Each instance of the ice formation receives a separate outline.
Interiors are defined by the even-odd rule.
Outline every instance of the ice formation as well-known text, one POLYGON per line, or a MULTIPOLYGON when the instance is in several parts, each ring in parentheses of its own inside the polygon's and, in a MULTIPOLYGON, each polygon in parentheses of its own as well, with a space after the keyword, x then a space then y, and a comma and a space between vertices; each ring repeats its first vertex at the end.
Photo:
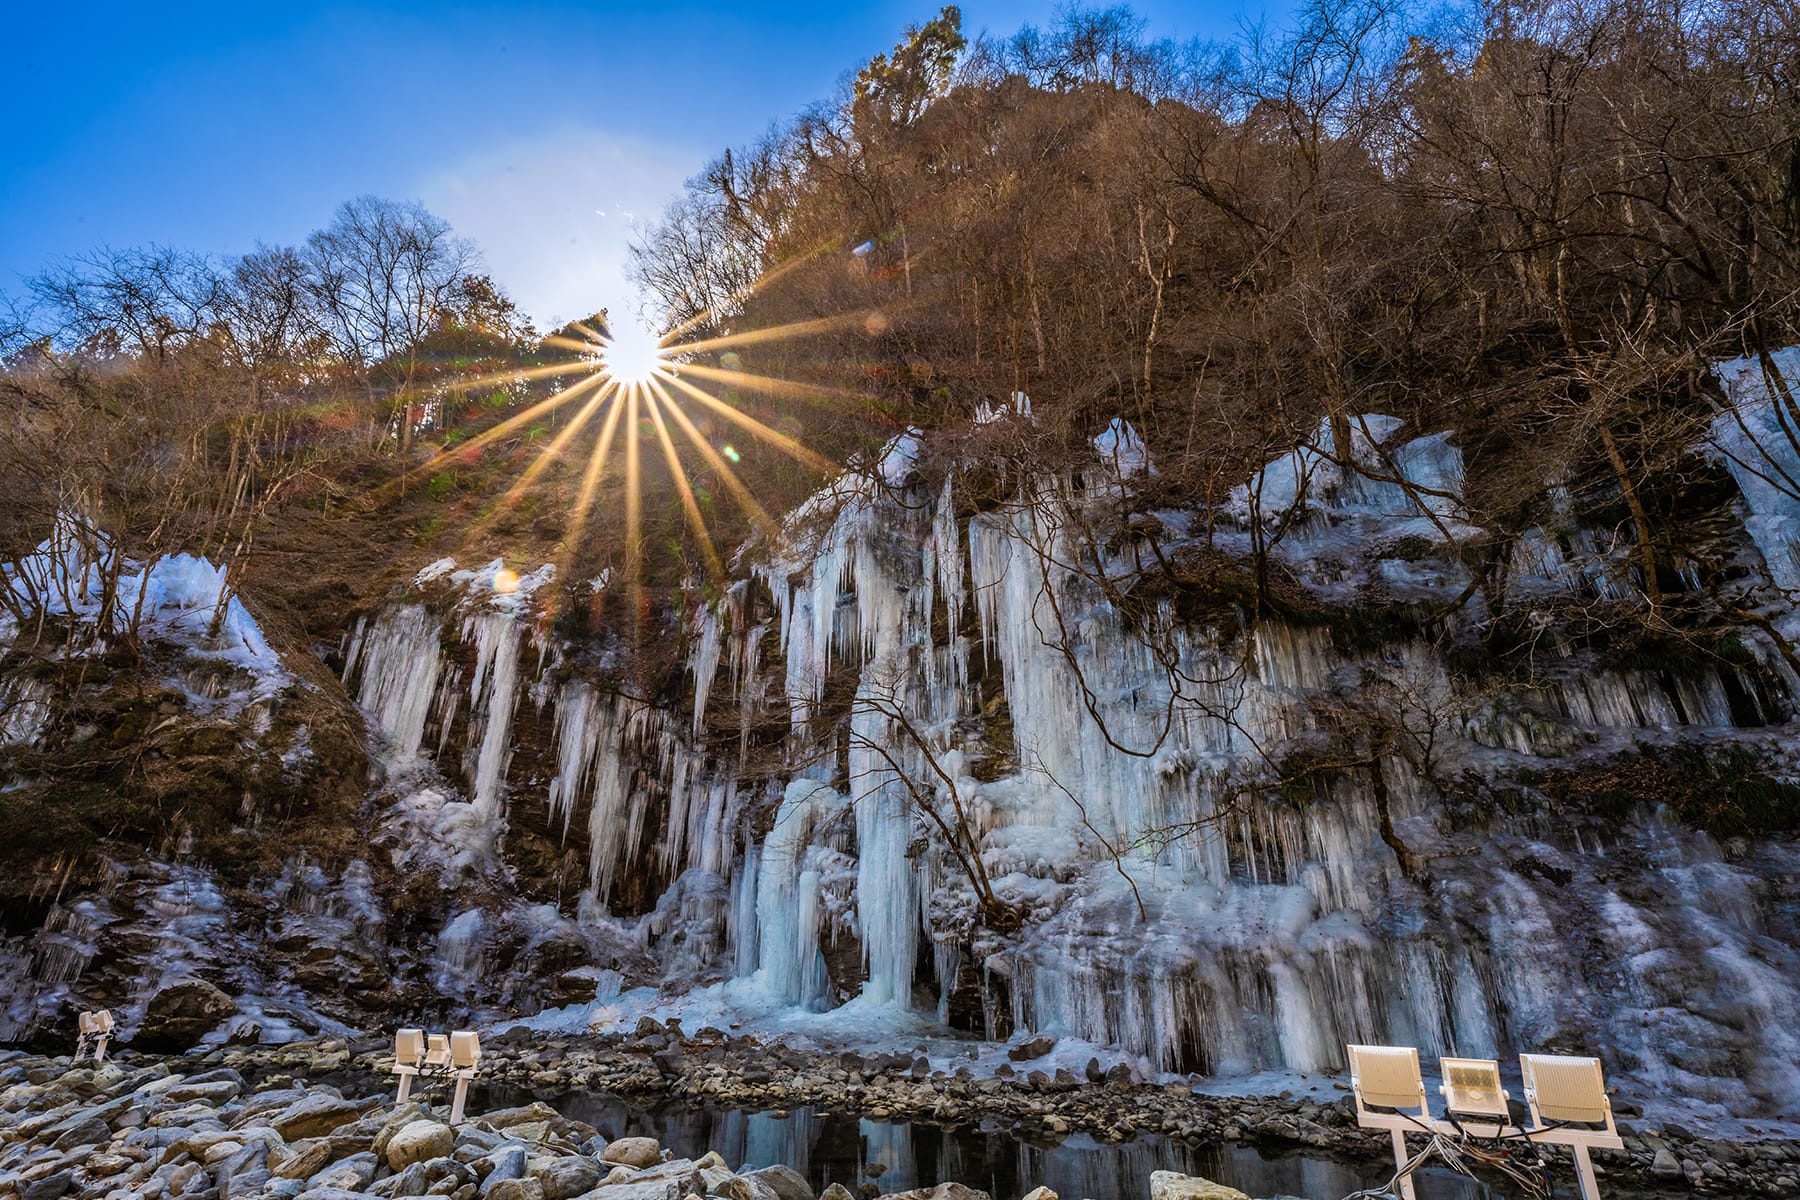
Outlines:
MULTIPOLYGON (((553 571, 438 561, 356 622, 341 651, 342 679, 376 734, 373 849, 409 872, 437 872, 457 898, 428 931, 417 969, 449 1003, 556 1008, 549 984, 594 985, 593 1001, 542 1018, 578 1028, 681 1002, 703 1022, 753 1018, 785 1028, 961 1029, 997 1039, 1036 1030, 1128 1057, 1144 1069, 1234 1075, 1340 1067, 1346 1040, 1403 1041, 1431 1054, 1578 1048, 1604 1054, 1616 1074, 1738 1114, 1800 1110, 1800 958, 1785 920, 1800 850, 1782 838, 1727 845, 1649 810, 1627 823, 1481 798, 1458 810, 1458 787, 1577 764, 1689 734, 1784 753, 1800 682, 1761 635, 1746 634, 1746 654, 1677 671, 1597 659, 1548 638, 1530 685, 1474 684, 1412 632, 1343 639, 1323 622, 1263 615, 1215 602, 1199 618, 1140 565, 1162 557, 1193 576, 1228 575, 1258 544, 1320 602, 1347 606, 1365 595, 1440 603, 1469 584, 1457 547, 1480 533, 1461 504, 1462 458, 1451 436, 1369 414, 1272 458, 1204 521, 1173 511, 1125 537, 1093 537, 1157 467, 1125 420, 1105 427, 1086 475, 1021 479, 1011 502, 970 514, 956 478, 925 479, 911 432, 807 501, 718 599, 686 610, 686 688, 646 696, 613 681, 586 648, 558 640, 538 608, 553 571), (1296 786, 1286 763, 1320 751, 1355 705, 1377 705, 1409 746, 1296 786), (559 905, 517 896, 506 847, 526 829, 580 855, 586 885, 559 905)), ((1792 632, 1800 577, 1800 457, 1756 362, 1721 367, 1731 405, 1715 420, 1709 445, 1744 493, 1746 605, 1792 632)), ((158 635, 240 667, 262 687, 286 673, 215 567, 179 557, 123 567, 119 584, 158 635)), ((1518 596, 1627 598, 1626 551, 1612 531, 1582 527, 1555 493, 1510 564, 1518 596)), ((326 971, 385 935, 365 863, 332 880, 298 863, 274 884, 281 905, 317 918, 326 971)), ((29 979, 38 1005, 85 971, 113 911, 87 899, 59 907, 22 955, 0 956, 0 982, 29 979)), ((8 576, 104 638, 94 538, 60 529, 8 576)), ((202 882, 173 873, 140 889, 170 913, 170 969, 194 961, 218 921, 202 882)), ((327 1028, 291 986, 261 979, 254 1003, 266 1028, 327 1028)), ((44 718, 27 684, 4 698, 0 742, 28 744, 44 718)), ((1022 395, 983 420, 1031 419, 1022 395)))
MULTIPOLYGON (((1122 611, 1107 589, 1128 586, 1143 545, 1088 543, 1085 508, 1109 497, 1061 478, 1026 481, 1015 504, 959 517, 954 479, 929 486, 913 474, 913 443, 904 437, 792 514, 786 539, 689 628, 691 700, 667 709, 570 675, 515 601, 499 612, 477 593, 492 569, 427 568, 417 597, 396 602, 361 625, 348 654, 347 681, 398 751, 436 757, 487 820, 538 797, 557 836, 586 836, 590 896, 581 927, 628 929, 665 988, 698 988, 693 1003, 774 1011, 951 1016, 991 1035, 1038 1029, 1134 1055, 1144 1068, 1228 1074, 1338 1067, 1346 1040, 1409 1041, 1429 1054, 1581 1046, 1606 1053, 1621 1071, 1738 1113, 1800 1106, 1800 1078, 1787 1068, 1800 1018, 1800 957, 1767 918, 1770 881, 1800 868, 1800 851, 1782 840, 1731 850, 1658 818, 1641 827, 1500 813, 1477 832, 1460 829, 1415 758, 1339 775, 1327 793, 1281 799, 1263 790, 1286 755, 1321 738, 1319 708, 1376 682, 1401 719, 1430 724, 1436 781, 1547 766, 1691 731, 1740 740, 1786 729, 1799 680, 1769 651, 1679 674, 1570 657, 1527 689, 1472 692, 1434 647, 1399 636, 1365 652, 1344 651, 1322 624, 1182 620, 1166 595, 1122 611), (540 698, 552 743, 543 784, 512 778, 504 731, 524 692, 540 698), (767 708, 786 713, 786 783, 749 783, 748 729, 767 708), (661 896, 651 909, 615 914, 625 881, 649 875, 661 896), (1023 926, 998 934, 979 919, 983 888, 1023 926), (1394 841, 1427 865, 1409 874, 1394 841)), ((1461 456, 1447 436, 1372 415, 1352 420, 1349 452, 1336 451, 1330 426, 1239 488, 1211 532, 1211 550, 1243 554, 1256 521, 1287 529, 1272 551, 1322 597, 1342 600, 1379 581, 1401 596, 1451 596, 1465 586, 1453 545, 1477 533, 1460 507, 1461 456), (1395 555, 1407 538, 1435 551, 1395 555)), ((1601 534, 1568 525, 1536 531, 1518 551, 1518 588, 1542 594, 1617 587, 1617 547, 1601 534)), ((1795 505, 1743 476, 1752 536, 1780 586, 1793 565, 1795 505)), ((1152 469, 1134 430, 1116 421, 1097 444, 1115 483, 1152 469)), ((1199 551, 1184 514, 1168 513, 1161 552, 1199 551)))
POLYGON ((193 659, 216 662, 241 671, 253 681, 253 695, 267 699, 291 679, 237 594, 226 569, 188 553, 160 555, 147 562, 127 558, 110 537, 77 513, 60 513, 49 535, 30 553, 0 565, 0 587, 8 601, 0 610, 0 642, 42 637, 41 620, 52 620, 66 627, 69 648, 78 654, 101 649, 127 633, 176 645, 193 659))

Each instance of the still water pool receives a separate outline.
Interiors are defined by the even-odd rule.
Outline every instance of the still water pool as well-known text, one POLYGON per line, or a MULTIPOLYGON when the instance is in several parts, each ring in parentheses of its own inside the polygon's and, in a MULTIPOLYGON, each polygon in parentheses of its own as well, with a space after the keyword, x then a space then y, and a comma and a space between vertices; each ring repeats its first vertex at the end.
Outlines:
MULTIPOLYGON (((1203 1176, 1238 1188, 1255 1197, 1294 1196, 1309 1200, 1337 1200, 1359 1189, 1379 1185, 1391 1175, 1392 1166, 1320 1156, 1317 1152, 1285 1153, 1233 1143, 1198 1148, 1152 1134, 1111 1145, 1077 1133, 1053 1145, 1032 1144, 997 1124, 944 1127, 920 1123, 880 1121, 805 1108, 758 1112, 709 1106, 629 1103, 611 1095, 577 1092, 545 1100, 567 1116, 594 1126, 604 1137, 649 1136, 680 1157, 698 1157, 712 1149, 734 1168, 786 1164, 806 1176, 816 1192, 835 1181, 855 1192, 867 1181, 886 1194, 953 1180, 987 1192, 997 1200, 1015 1200, 1038 1185, 1047 1185, 1066 1200, 1147 1200, 1149 1173, 1164 1169, 1203 1176)), ((1497 1185, 1492 1189, 1441 1168, 1417 1174, 1419 1200, 1512 1200, 1509 1191, 1497 1185)), ((500 1087, 472 1092, 471 1112, 530 1102, 529 1092, 500 1087)))

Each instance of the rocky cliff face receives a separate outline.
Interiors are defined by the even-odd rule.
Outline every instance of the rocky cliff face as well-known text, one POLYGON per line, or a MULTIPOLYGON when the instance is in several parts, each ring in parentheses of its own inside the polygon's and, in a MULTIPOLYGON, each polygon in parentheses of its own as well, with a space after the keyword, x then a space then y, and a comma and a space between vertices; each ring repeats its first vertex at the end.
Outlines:
POLYGON ((630 683, 618 645, 567 639, 546 616, 552 573, 439 561, 349 623, 342 645, 319 648, 368 724, 373 772, 352 844, 243 872, 229 885, 194 856, 107 848, 112 875, 50 893, 39 918, 16 921, 0 963, 15 1000, 3 1037, 30 1037, 77 997, 124 1007, 129 1034, 159 984, 198 974, 223 983, 264 1037, 464 1009, 578 1027, 670 1008, 789 1029, 849 1032, 949 1026, 992 1039, 1041 1030, 1115 1048, 1151 1068, 1228 1075, 1340 1067, 1344 1041, 1401 1041, 1432 1055, 1546 1049, 1602 1054, 1615 1072, 1738 1115, 1800 1111, 1800 861, 1793 749, 1798 506, 1773 482, 1800 465, 1779 437, 1731 442, 1773 418, 1750 399, 1697 460, 1712 483, 1695 494, 1722 567, 1672 582, 1685 597, 1742 614, 1727 637, 1658 640, 1631 620, 1631 542, 1572 496, 1545 497, 1542 520, 1477 588, 1466 563, 1484 534, 1461 509, 1461 459, 1451 439, 1373 416, 1266 465, 1220 511, 1135 511, 1156 470, 1128 426, 1116 422, 1084 475, 1019 479, 1005 503, 968 503, 958 473, 926 481, 905 438, 792 515, 782 546, 750 551, 724 594, 668 620, 686 668, 653 695, 630 683))

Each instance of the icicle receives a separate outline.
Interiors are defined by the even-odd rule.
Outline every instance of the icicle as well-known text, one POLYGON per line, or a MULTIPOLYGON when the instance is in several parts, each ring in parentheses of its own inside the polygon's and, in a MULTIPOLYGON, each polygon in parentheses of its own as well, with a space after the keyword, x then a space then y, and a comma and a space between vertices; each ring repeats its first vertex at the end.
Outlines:
POLYGON ((363 635, 353 640, 346 666, 346 684, 361 666, 357 702, 404 759, 419 756, 441 671, 440 626, 422 605, 406 605, 385 609, 363 635))

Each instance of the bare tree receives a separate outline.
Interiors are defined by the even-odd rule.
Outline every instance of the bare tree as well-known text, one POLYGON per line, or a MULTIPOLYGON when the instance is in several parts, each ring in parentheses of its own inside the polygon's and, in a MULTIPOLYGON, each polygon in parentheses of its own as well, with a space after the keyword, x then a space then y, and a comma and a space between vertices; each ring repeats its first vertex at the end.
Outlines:
POLYGON ((339 357, 359 372, 373 404, 378 382, 392 388, 401 452, 410 452, 416 422, 413 409, 426 339, 439 322, 440 314, 455 304, 460 284, 478 260, 472 244, 454 236, 448 224, 418 205, 365 196, 343 203, 328 226, 310 236, 304 252, 311 274, 308 282, 321 315, 321 323, 339 357))

